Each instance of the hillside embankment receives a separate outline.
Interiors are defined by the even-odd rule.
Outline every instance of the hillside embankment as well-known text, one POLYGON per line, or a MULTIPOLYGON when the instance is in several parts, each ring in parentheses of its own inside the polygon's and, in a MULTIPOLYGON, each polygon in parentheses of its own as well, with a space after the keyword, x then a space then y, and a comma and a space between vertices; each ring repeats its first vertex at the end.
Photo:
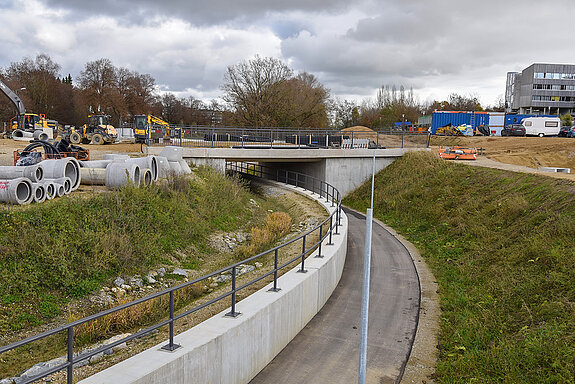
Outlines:
MULTIPOLYGON (((460 383, 478 382, 541 383, 573 382, 575 348, 575 185, 572 181, 531 174, 479 167, 442 160, 430 153, 409 153, 378 174, 375 181, 374 215, 403 235, 416 246, 431 267, 440 287, 441 327, 438 346, 439 358, 433 378, 439 382, 460 383)), ((346 198, 343 203, 364 212, 370 201, 371 184, 368 183, 346 198)))

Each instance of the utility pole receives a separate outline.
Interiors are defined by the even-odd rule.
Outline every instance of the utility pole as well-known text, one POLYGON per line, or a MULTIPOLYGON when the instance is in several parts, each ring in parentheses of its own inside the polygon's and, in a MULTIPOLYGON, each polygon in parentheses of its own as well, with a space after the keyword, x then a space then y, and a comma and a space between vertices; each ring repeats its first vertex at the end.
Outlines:
POLYGON ((373 155, 372 175, 371 208, 367 209, 366 216, 366 226, 365 249, 364 260, 363 283, 361 321, 361 337, 360 346, 359 367, 358 384, 365 384, 366 376, 367 346, 368 330, 369 308, 370 273, 372 233, 373 211, 374 187, 375 161, 375 151, 373 155))

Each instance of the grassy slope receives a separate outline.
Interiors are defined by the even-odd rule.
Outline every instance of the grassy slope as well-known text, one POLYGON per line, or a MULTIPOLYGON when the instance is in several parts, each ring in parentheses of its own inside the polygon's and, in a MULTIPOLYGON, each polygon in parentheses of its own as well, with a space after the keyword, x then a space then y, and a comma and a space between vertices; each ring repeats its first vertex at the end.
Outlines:
MULTIPOLYGON (((575 330, 575 186, 572 182, 544 177, 467 166, 442 160, 425 153, 410 153, 377 175, 374 214, 406 236, 417 246, 432 268, 440 286, 441 309, 440 359, 437 366, 437 380, 443 383, 574 383, 575 330)), ((345 204, 364 211, 369 204, 370 182, 346 198, 345 204)))
POLYGON ((41 204, 24 207, 0 207, 0 331, 29 327, 58 315, 63 303, 71 297, 80 297, 101 286, 103 282, 120 274, 146 273, 153 266, 169 264, 192 268, 197 265, 201 256, 209 251, 207 236, 216 230, 231 230, 248 221, 253 213, 247 207, 251 196, 241 184, 230 180, 207 168, 199 168, 196 179, 174 179, 163 185, 155 185, 149 188, 126 188, 116 192, 104 193, 88 198, 70 196, 41 204))

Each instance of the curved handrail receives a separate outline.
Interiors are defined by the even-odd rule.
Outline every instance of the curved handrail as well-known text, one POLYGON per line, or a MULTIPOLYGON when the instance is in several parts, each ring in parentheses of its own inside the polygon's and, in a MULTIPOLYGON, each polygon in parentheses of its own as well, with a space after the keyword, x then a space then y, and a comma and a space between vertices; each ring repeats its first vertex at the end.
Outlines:
POLYGON ((131 340, 141 337, 163 326, 169 325, 169 343, 161 348, 172 351, 181 346, 174 343, 174 322, 199 310, 231 296, 231 310, 225 316, 235 317, 240 313, 236 311, 236 293, 268 277, 273 275, 273 287, 269 290, 276 292, 280 290, 277 284, 279 271, 297 262, 301 263, 300 272, 305 272, 305 259, 307 255, 318 249, 318 257, 322 257, 321 248, 323 241, 329 236, 328 246, 332 244, 332 236, 339 234, 338 229, 341 224, 341 194, 336 188, 322 180, 296 172, 273 169, 256 163, 234 162, 226 162, 226 170, 254 177, 270 179, 319 194, 320 198, 325 198, 327 203, 331 202, 331 206, 336 208, 330 215, 319 224, 306 232, 275 247, 213 272, 195 279, 164 290, 77 320, 16 342, 0 347, 0 354, 64 331, 67 331, 67 362, 46 370, 35 376, 18 381, 22 384, 30 383, 41 379, 61 370, 67 369, 67 383, 71 384, 73 380, 73 366, 79 362, 131 340), (137 332, 129 336, 88 352, 78 355, 74 355, 73 336, 73 331, 75 327, 136 305, 161 297, 169 294, 169 319, 160 322, 137 332), (174 295, 176 291, 219 275, 231 271, 232 289, 208 301, 176 315, 174 311, 174 295), (248 263, 272 253, 274 254, 274 268, 267 272, 241 285, 236 288, 237 270, 240 265, 248 263), (302 250, 298 255, 280 264, 278 258, 279 250, 298 241, 302 241, 302 250), (306 244, 306 239, 319 230, 319 240, 312 244, 306 244), (328 230, 324 233, 323 228, 329 222, 328 230))

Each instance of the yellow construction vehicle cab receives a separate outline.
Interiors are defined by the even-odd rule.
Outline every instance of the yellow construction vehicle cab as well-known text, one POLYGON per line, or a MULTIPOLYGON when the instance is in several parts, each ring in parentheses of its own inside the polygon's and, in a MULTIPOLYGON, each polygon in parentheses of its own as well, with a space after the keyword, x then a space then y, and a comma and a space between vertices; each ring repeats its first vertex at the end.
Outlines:
POLYGON ((80 129, 71 130, 68 135, 68 139, 72 144, 89 143, 100 145, 107 143, 113 143, 117 138, 117 131, 109 122, 109 116, 100 114, 88 115, 88 123, 83 125, 80 129))
POLYGON ((26 109, 20 97, 13 91, 0 79, 0 91, 13 103, 16 108, 17 114, 10 122, 10 130, 13 131, 17 129, 28 132, 34 132, 38 130, 44 131, 44 129, 51 128, 57 135, 57 122, 53 120, 47 120, 44 114, 40 114, 26 113, 26 109))
POLYGON ((159 141, 160 138, 164 140, 169 140, 170 136, 170 128, 169 123, 157 117, 150 115, 134 115, 134 135, 136 142, 141 143, 153 141, 159 141))
POLYGON ((16 116, 11 120, 11 124, 12 130, 19 129, 29 132, 33 132, 36 130, 41 130, 49 127, 48 122, 43 114, 24 113, 16 116))

